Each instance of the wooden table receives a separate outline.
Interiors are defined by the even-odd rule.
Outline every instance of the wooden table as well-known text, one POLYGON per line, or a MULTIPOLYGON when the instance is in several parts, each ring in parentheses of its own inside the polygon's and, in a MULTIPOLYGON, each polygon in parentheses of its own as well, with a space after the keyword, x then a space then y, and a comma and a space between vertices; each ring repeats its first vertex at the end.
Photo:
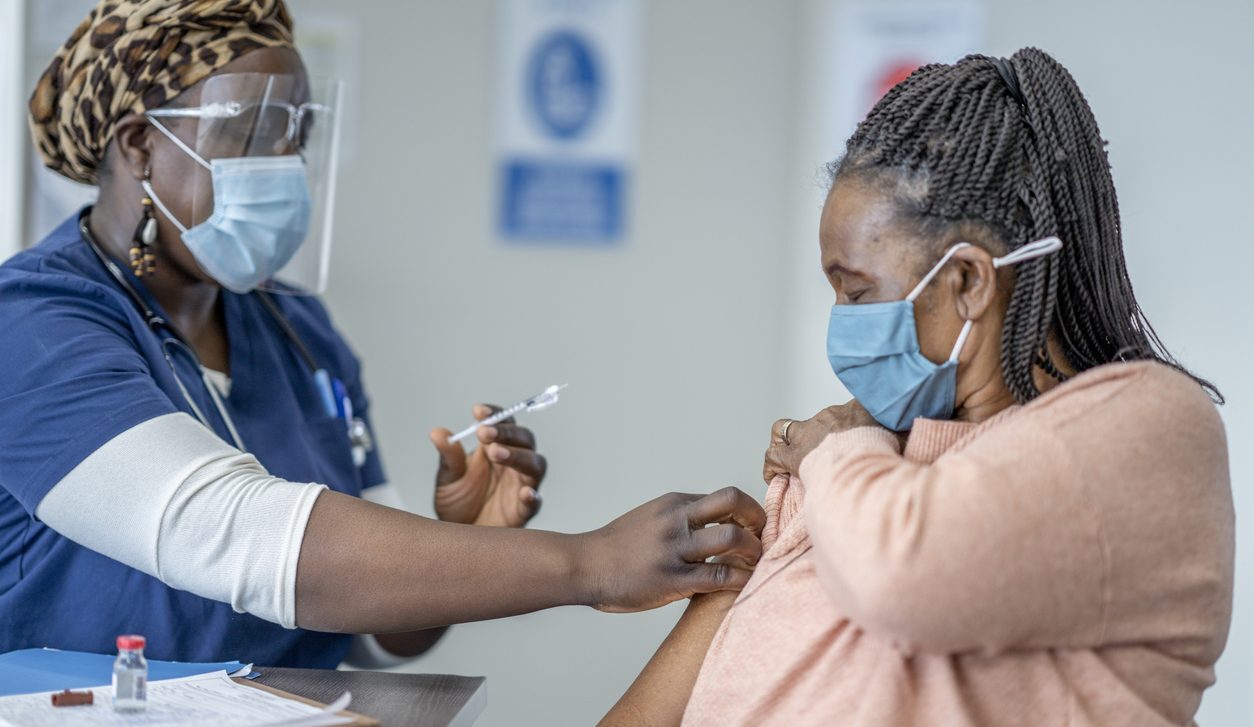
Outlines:
POLYGON ((257 668, 261 675, 256 682, 322 703, 330 703, 347 690, 353 695, 348 710, 378 719, 384 726, 443 727, 465 727, 474 723, 486 706, 486 681, 484 677, 306 669, 257 668))

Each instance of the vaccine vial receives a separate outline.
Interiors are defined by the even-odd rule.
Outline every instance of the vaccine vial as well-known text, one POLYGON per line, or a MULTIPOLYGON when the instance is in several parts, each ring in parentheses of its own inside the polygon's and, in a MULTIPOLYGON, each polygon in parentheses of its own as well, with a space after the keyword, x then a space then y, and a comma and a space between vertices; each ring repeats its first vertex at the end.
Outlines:
POLYGON ((142 711, 147 707, 146 697, 148 666, 143 654, 145 638, 139 635, 123 635, 116 638, 118 654, 114 664, 112 684, 114 693, 113 704, 115 711, 124 712, 142 711))

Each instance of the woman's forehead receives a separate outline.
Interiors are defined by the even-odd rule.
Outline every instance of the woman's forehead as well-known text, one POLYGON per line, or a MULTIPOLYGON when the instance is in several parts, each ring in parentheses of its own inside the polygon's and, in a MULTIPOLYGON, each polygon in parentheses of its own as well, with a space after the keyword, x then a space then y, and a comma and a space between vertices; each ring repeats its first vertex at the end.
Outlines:
POLYGON ((876 186, 852 180, 842 180, 833 185, 825 203, 820 222, 820 240, 825 266, 834 263, 849 267, 856 261, 866 262, 871 258, 889 255, 899 260, 901 251, 897 244, 885 244, 900 239, 901 232, 896 209, 889 195, 876 186))

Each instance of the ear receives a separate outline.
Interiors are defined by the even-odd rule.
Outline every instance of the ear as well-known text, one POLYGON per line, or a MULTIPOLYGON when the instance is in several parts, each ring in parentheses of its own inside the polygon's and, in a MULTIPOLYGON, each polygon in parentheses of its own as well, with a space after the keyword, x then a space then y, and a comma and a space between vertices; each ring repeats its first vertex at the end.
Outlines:
POLYGON ((112 143, 115 147, 116 164, 138 181, 143 179, 150 164, 152 127, 145 116, 138 114, 128 114, 116 124, 112 143))
POLYGON ((950 263, 953 271, 950 275, 949 279, 958 313, 965 320, 979 320, 993 306, 997 293, 997 272, 992 255, 981 247, 971 245, 956 251, 950 263))

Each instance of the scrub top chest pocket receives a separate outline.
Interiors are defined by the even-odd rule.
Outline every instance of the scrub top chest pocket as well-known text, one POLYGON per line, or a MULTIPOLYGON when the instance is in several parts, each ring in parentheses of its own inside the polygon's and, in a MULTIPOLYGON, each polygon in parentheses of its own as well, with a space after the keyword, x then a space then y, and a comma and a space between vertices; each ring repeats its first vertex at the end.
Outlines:
POLYGON ((287 344, 271 351, 283 361, 301 412, 307 436, 307 458, 317 469, 312 479, 353 495, 359 495, 364 488, 383 481, 374 453, 373 438, 364 411, 366 402, 359 378, 359 367, 354 359, 332 341, 323 341, 317 330, 306 331, 310 326, 304 309, 308 301, 303 299, 272 298, 268 293, 256 292, 239 302, 257 302, 265 314, 267 327, 276 327, 282 335, 269 337, 270 342, 279 341, 287 344), (288 310, 280 310, 280 303, 288 310))
POLYGON ((316 453, 314 457, 328 469, 327 484, 337 483, 346 486, 355 485, 350 493, 358 496, 365 485, 362 481, 360 469, 354 459, 353 447, 349 439, 347 426, 343 418, 320 416, 308 422, 308 429, 310 448, 316 453))
POLYGON ((335 471, 336 481, 355 482, 357 486, 353 494, 360 494, 361 489, 368 485, 362 481, 361 470, 373 448, 373 440, 367 424, 362 418, 354 416, 354 407, 348 390, 341 379, 333 377, 324 369, 319 368, 314 371, 312 376, 315 392, 314 400, 321 405, 321 410, 308 421, 313 445, 327 461, 331 469, 335 471))

